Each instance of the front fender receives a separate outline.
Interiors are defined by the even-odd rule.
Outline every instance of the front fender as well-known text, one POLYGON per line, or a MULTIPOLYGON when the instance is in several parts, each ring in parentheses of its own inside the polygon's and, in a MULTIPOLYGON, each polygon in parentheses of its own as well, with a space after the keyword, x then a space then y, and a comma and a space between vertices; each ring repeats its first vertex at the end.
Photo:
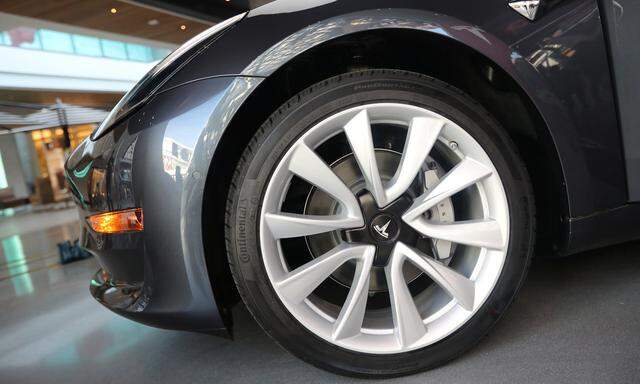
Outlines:
POLYGON ((82 219, 82 246, 96 256, 102 269, 91 283, 91 292, 98 301, 118 314, 149 325, 165 328, 213 332, 229 326, 224 307, 218 307, 213 293, 222 282, 210 280, 203 245, 202 222, 205 184, 214 149, 231 117, 247 96, 259 83, 261 79, 238 77, 217 77, 190 83, 157 94, 139 110, 117 124, 103 136, 94 141, 86 140, 75 150, 66 163, 66 172, 82 218, 98 213, 141 207, 144 213, 144 231, 134 233, 112 234, 95 233, 82 219))
POLYGON ((402 0, 328 1, 317 0, 309 2, 279 0, 251 11, 230 33, 224 35, 191 62, 169 82, 168 87, 185 82, 223 74, 236 74, 258 78, 269 77, 300 54, 329 41, 360 32, 377 29, 411 29, 457 41, 478 52, 504 70, 520 86, 540 114, 553 141, 562 169, 569 217, 579 217, 624 204, 626 200, 624 166, 609 68, 598 7, 596 0, 566 0, 551 8, 536 22, 529 22, 507 7, 505 0, 491 0, 475 2, 441 0, 421 1, 402 0))

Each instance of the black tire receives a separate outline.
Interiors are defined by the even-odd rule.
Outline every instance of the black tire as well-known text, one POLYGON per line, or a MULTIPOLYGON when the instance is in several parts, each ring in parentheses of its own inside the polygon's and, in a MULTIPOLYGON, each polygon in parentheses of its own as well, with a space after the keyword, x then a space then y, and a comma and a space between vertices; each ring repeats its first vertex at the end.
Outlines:
POLYGON ((439 366, 463 353, 482 339, 504 313, 522 284, 531 259, 534 242, 535 222, 533 193, 527 173, 515 146, 503 128, 477 103, 460 91, 438 80, 415 73, 392 70, 371 70, 340 75, 321 82, 306 89, 281 106, 259 129, 247 147, 237 166, 228 196, 226 218, 226 238, 229 263, 240 294, 247 307, 265 331, 283 347, 298 357, 319 367, 338 373, 356 376, 396 376, 409 374, 439 366), (338 111, 366 103, 387 101, 401 102, 424 107, 455 121, 476 139, 493 161, 506 190, 510 215, 510 240, 505 263, 498 281, 492 293, 475 315, 458 330, 441 341, 418 350, 393 355, 376 355, 353 352, 329 343, 311 333, 288 312, 277 296, 266 274, 259 247, 258 228, 262 197, 272 172, 281 157, 295 140, 315 123, 338 111))

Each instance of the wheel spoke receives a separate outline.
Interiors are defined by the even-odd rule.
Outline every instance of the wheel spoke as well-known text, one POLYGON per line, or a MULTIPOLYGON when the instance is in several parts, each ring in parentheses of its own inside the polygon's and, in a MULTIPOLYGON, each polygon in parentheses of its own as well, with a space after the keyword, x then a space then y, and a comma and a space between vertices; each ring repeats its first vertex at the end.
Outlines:
POLYGON ((419 217, 439 202, 472 185, 484 178, 492 174, 491 169, 479 162, 471 158, 467 157, 449 171, 436 186, 416 199, 413 204, 402 217, 405 222, 409 223, 419 217))
POLYGON ((281 213, 277 214, 267 213, 264 217, 270 231, 275 239, 292 238, 292 237, 305 236, 342 229, 355 228, 363 225, 362 218, 356 218, 334 215, 330 216, 318 215, 306 215, 287 213, 281 213))
POLYGON ((403 265, 406 259, 406 255, 402 251, 402 243, 397 243, 394 249, 390 260, 385 268, 385 272, 389 290, 394 328, 394 332, 402 348, 408 347, 416 342, 424 336, 427 330, 417 309, 414 302, 403 273, 403 265))
POLYGON ((414 229, 423 235, 436 239, 447 240, 456 243, 499 250, 503 250, 505 246, 500 225, 496 220, 491 219, 462 221, 451 223, 434 224, 421 217, 409 223, 414 229))
POLYGON ((386 205, 386 199, 383 185, 380 176, 376 160, 370 123, 367 111, 362 110, 346 124, 344 128, 347 138, 357 162, 365 180, 367 188, 374 198, 379 207, 386 205))
POLYGON ((395 174, 389 183, 386 193, 386 200, 390 202, 401 196, 409 187, 421 169, 424 162, 431 150, 444 124, 444 120, 425 117, 417 117, 412 119, 408 130, 403 153, 399 166, 395 174))
POLYGON ((341 310, 338 318, 334 324, 332 338, 336 340, 354 336, 360 333, 366 309, 371 268, 375 253, 375 246, 369 246, 364 252, 363 256, 357 261, 354 279, 346 299, 341 310))
POLYGON ((343 245, 338 246, 319 257, 313 260, 289 273, 281 280, 275 283, 276 288, 282 296, 292 303, 300 303, 309 295, 340 266, 348 260, 356 258, 360 259, 372 252, 370 248, 375 248, 371 246, 360 245, 356 246, 343 245))
MULTIPOLYGON (((331 169, 316 153, 303 143, 299 143, 296 147, 289 159, 288 167, 291 172, 324 191, 339 201, 346 210, 349 216, 361 218, 361 213, 359 205, 355 197, 351 191, 331 169)), ((362 221, 360 225, 364 225, 362 221)))
POLYGON ((403 244, 399 244, 398 249, 413 263, 430 277, 464 308, 470 311, 474 309, 475 289, 475 283, 456 271, 414 249, 403 244))

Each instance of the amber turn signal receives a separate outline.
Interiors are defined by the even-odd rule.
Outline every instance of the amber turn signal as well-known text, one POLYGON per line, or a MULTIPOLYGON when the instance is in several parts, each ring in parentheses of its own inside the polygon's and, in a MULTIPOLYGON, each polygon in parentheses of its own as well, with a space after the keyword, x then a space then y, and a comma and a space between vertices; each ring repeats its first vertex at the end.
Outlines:
POLYGON ((87 217, 87 221, 93 230, 98 233, 111 234, 117 233, 142 231, 144 229, 143 222, 143 212, 141 208, 116 211, 103 213, 87 217))

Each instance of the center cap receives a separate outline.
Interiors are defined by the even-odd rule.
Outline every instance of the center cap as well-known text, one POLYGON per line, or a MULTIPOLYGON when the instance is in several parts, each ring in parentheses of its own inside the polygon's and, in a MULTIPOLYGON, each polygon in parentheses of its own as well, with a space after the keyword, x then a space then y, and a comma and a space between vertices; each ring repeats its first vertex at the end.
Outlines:
POLYGON ((399 232, 399 226, 396 220, 392 215, 385 213, 381 213, 373 218, 370 223, 369 227, 371 234, 376 241, 381 242, 388 242, 395 241, 398 236, 399 232))
POLYGON ((400 219, 402 215, 412 204, 412 200, 407 196, 400 197, 388 205, 382 208, 378 207, 373 197, 369 192, 358 194, 359 202, 362 210, 365 226, 346 230, 342 234, 344 240, 350 243, 371 244, 376 246, 376 253, 374 258, 373 265, 377 267, 385 267, 387 264, 393 250, 396 242, 399 241, 411 246, 415 246, 419 238, 416 232, 400 219))

